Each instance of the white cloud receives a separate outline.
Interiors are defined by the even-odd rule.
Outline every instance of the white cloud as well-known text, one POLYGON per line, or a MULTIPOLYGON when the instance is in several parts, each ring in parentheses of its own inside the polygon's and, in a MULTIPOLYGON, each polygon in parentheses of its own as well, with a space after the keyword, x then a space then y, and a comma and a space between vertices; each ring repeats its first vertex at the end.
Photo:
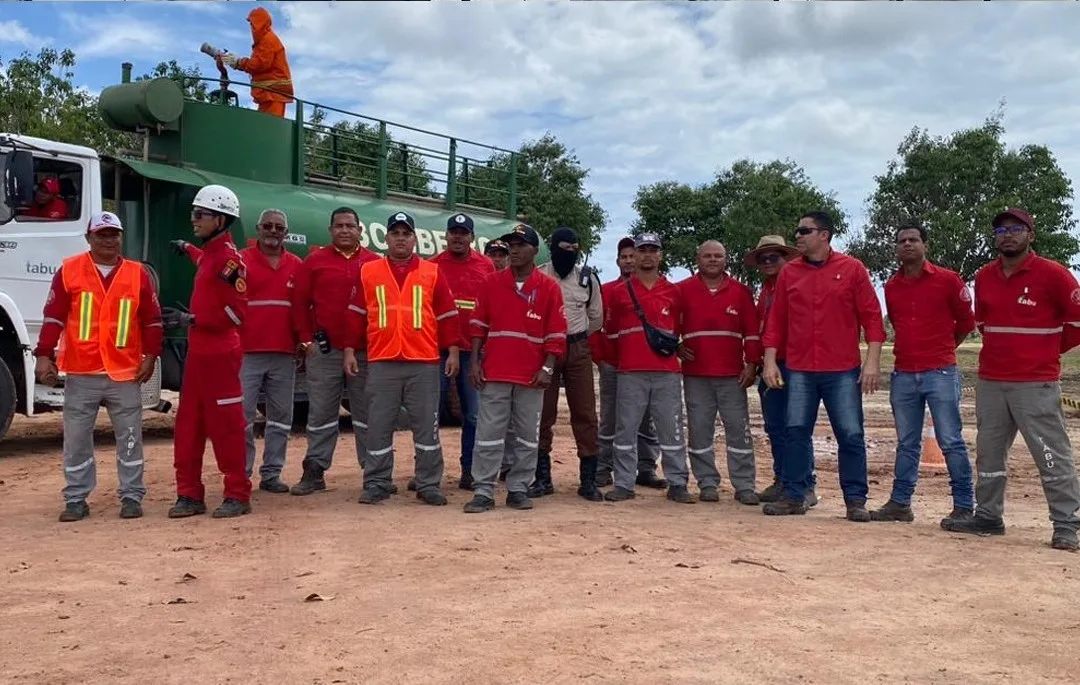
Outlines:
POLYGON ((47 38, 39 37, 30 32, 23 24, 16 20, 5 20, 0 22, 0 45, 9 44, 20 45, 26 47, 35 47, 45 45, 51 41, 47 38))
POLYGON ((79 59, 88 59, 106 57, 118 57, 131 58, 135 56, 149 58, 165 56, 175 51, 176 38, 165 24, 140 18, 124 12, 111 10, 99 15, 78 12, 71 10, 61 13, 62 20, 79 40, 73 49, 79 59))

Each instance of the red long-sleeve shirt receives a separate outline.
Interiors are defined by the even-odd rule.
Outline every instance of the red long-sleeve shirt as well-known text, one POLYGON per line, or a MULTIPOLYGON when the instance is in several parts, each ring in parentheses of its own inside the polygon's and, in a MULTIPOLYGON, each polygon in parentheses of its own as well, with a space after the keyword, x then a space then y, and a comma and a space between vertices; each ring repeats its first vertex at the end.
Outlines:
POLYGON ((487 276, 495 272, 494 264, 489 258, 470 248, 466 256, 462 259, 445 250, 429 260, 438 265, 453 294, 459 313, 462 338, 469 341, 471 335, 470 320, 475 310, 482 283, 487 276))
MULTIPOLYGON (((71 310, 71 296, 64 287, 62 271, 63 267, 59 267, 54 275, 43 311, 43 323, 33 356, 55 358, 55 353, 71 310)), ((161 355, 163 340, 163 328, 160 308, 156 292, 146 269, 141 269, 139 304, 136 315, 140 326, 143 349, 143 354, 156 357, 161 355)), ((106 291, 110 288, 120 263, 102 280, 106 291)))
POLYGON ((711 291, 699 275, 693 275, 677 284, 682 302, 682 319, 681 330, 684 344, 694 353, 694 360, 682 362, 682 374, 692 376, 719 377, 739 376, 746 362, 761 365, 762 349, 760 338, 760 325, 751 292, 745 285, 728 276, 720 283, 715 292, 711 291))
POLYGON ((653 326, 678 336, 681 332, 682 302, 678 288, 665 278, 661 276, 650 290, 635 276, 611 289, 611 300, 605 299, 605 319, 604 328, 610 350, 610 356, 619 372, 680 372, 679 361, 675 356, 664 358, 656 354, 649 346, 645 337, 641 321, 637 315, 626 284, 631 282, 646 319, 653 326))
MULTIPOLYGON (((241 349, 239 330, 245 323, 247 317, 246 268, 242 258, 230 236, 226 233, 205 243, 197 260, 196 273, 189 308, 195 320, 188 334, 189 352, 194 354, 225 352, 241 349)), ((194 251, 200 248, 189 248, 189 256, 194 251)))
POLYGON ((535 269, 526 279, 519 290, 511 269, 505 269, 489 276, 483 281, 477 308, 471 319, 471 337, 481 339, 483 343, 482 369, 487 381, 529 386, 549 354, 559 358, 565 354, 567 325, 561 288, 555 280, 535 269))
POLYGON ((861 327, 867 342, 885 342, 885 333, 880 305, 865 267, 859 260, 833 250, 821 265, 816 266, 801 258, 787 262, 777 277, 776 294, 765 331, 763 343, 765 348, 787 349, 787 367, 796 371, 819 372, 849 371, 861 365, 859 342, 861 327))
MULTIPOLYGON (((758 296, 756 307, 760 325, 760 330, 761 340, 764 341, 764 333, 775 296, 776 288, 776 275, 763 283, 758 296)), ((777 349, 776 360, 780 363, 786 359, 786 350, 782 347, 777 349)))
MULTIPOLYGON (((602 362, 613 366, 617 363, 613 356, 613 346, 609 344, 604 329, 591 333, 588 339, 591 353, 594 363, 598 364, 602 362)), ((611 300, 615 288, 620 287, 624 279, 620 277, 601 285, 601 297, 604 304, 606 319, 606 312, 610 305, 611 300)))
MULTIPOLYGON (((432 308, 437 321, 437 330, 439 349, 447 349, 452 346, 463 348, 465 344, 458 321, 459 315, 450 287, 440 273, 440 277, 436 279, 433 293, 432 308)), ((366 312, 367 298, 363 284, 358 277, 356 290, 345 316, 345 347, 350 347, 356 350, 366 348, 368 317, 366 312)), ((403 287, 408 274, 418 268, 420 258, 415 255, 407 262, 399 263, 388 260, 399 287, 403 287)), ((382 361, 409 361, 402 354, 394 359, 382 361)))
POLYGON ((975 276, 975 321, 984 339, 979 358, 979 377, 988 380, 1021 382, 1056 381, 1060 379, 1060 355, 1080 344, 1080 289, 1074 276, 1061 264, 1031 253, 1009 277, 1005 276, 1000 258, 983 267, 975 276))
POLYGON ((975 328, 970 292, 957 273, 926 261, 919 275, 913 278, 906 277, 901 268, 884 286, 887 313, 895 331, 894 339, 895 371, 919 372, 956 365, 956 341, 966 336, 975 328))
POLYGON ((333 348, 342 349, 346 348, 346 315, 348 307, 359 285, 359 273, 361 264, 379 259, 379 255, 363 247, 348 257, 335 247, 329 246, 317 250, 308 255, 296 273, 292 308, 293 324, 300 342, 311 342, 316 330, 324 330, 333 348))

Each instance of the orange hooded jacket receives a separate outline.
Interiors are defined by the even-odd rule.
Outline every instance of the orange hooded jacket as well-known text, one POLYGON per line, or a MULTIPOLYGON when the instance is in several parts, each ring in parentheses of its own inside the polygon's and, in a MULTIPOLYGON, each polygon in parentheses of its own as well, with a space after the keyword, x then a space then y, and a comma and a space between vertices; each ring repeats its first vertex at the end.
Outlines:
POLYGON ((272 19, 270 13, 262 7, 257 7, 250 12, 247 18, 251 26, 253 41, 253 47, 251 56, 237 61, 236 68, 251 74, 252 96, 256 103, 278 102, 285 103, 293 103, 293 89, 291 74, 283 44, 272 28, 272 19), (264 90, 258 86, 274 89, 272 91, 264 90))

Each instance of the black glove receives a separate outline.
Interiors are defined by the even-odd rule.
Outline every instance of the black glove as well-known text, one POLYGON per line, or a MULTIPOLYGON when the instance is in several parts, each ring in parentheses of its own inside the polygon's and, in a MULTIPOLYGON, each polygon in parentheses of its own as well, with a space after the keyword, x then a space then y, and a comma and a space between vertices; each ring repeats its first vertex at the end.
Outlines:
POLYGON ((178 255, 183 256, 187 256, 187 252, 186 247, 189 244, 183 240, 172 240, 169 244, 178 255))
POLYGON ((177 310, 175 309, 167 308, 163 310, 162 317, 163 326, 168 329, 175 328, 185 328, 194 325, 195 321, 194 315, 190 313, 177 310))

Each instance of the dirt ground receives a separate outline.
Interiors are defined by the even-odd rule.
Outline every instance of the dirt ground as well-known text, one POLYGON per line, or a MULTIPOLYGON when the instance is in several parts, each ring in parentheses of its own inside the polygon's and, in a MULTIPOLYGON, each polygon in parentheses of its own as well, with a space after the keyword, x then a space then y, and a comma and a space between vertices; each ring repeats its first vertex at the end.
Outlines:
MULTIPOLYGON (((457 430, 444 430, 450 507, 428 508, 404 492, 412 458, 400 458, 396 480, 403 493, 374 508, 355 503, 361 484, 349 434, 341 437, 327 493, 301 498, 255 492, 253 515, 234 520, 168 520, 164 514, 174 497, 171 463, 171 416, 147 415, 148 514, 140 521, 118 520, 111 438, 103 419, 98 442, 99 488, 91 498, 92 518, 72 525, 55 522, 61 507, 60 424, 56 415, 19 420, 0 448, 0 575, 0 683, 574 683, 1075 683, 1080 670, 1080 556, 1051 550, 1046 509, 1031 458, 1021 445, 1014 449, 1004 538, 973 538, 942 532, 937 522, 950 509, 947 475, 929 472, 920 484, 915 524, 854 524, 843 521, 833 445, 819 426, 819 506, 806 517, 772 519, 725 496, 720 504, 675 505, 652 490, 632 502, 593 504, 575 497, 576 466, 565 421, 557 430, 556 496, 542 499, 530 513, 506 510, 469 517, 460 511, 469 494, 457 489, 457 430), (304 601, 315 592, 325 601, 304 601)), ((873 506, 887 500, 895 439, 884 393, 867 402, 873 506)), ((305 438, 297 433, 290 441, 287 482, 298 479, 305 438)), ((767 443, 755 423, 760 485, 768 483, 767 443)), ((212 507, 220 496, 220 483, 211 462, 206 469, 212 507)), ((408 455, 409 436, 397 434, 398 455, 408 455)), ((970 396, 964 406, 972 427, 970 396)))

